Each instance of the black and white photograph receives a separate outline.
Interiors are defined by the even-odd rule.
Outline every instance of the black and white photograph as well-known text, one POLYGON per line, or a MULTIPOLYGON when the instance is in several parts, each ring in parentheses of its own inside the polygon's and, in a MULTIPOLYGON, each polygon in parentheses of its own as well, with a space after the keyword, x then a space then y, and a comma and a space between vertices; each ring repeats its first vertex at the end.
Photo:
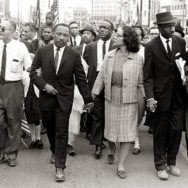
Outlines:
POLYGON ((188 0, 44 0, 0 0, 0 188, 117 188, 187 188, 188 184, 188 0))

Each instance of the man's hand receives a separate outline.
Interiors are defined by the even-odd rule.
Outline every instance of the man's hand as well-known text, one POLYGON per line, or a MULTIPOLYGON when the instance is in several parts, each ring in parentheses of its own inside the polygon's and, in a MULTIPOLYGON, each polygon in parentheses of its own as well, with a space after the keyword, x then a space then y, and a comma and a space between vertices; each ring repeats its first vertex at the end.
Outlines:
POLYGON ((86 110, 89 114, 92 109, 93 109, 94 105, 94 102, 90 102, 92 103, 89 103, 84 106, 84 110, 86 110))
POLYGON ((59 94, 58 93, 58 92, 54 87, 49 84, 46 84, 44 88, 47 93, 53 95, 59 94))
POLYGON ((148 98, 146 106, 149 110, 151 112, 155 112, 155 111, 157 107, 157 101, 153 98, 149 99, 148 98))

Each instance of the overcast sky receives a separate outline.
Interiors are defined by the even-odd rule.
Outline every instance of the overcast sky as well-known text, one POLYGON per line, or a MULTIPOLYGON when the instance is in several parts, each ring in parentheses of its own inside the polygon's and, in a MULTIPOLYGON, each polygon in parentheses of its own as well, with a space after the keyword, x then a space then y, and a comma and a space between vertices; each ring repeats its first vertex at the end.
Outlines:
MULTIPOLYGON (((12 16, 16 17, 18 14, 18 1, 19 3, 20 10, 22 10, 22 17, 28 17, 29 10, 29 6, 32 5, 36 6, 37 0, 10 0, 10 6, 11 16, 12 16)), ((84 7, 90 9, 91 5, 91 0, 58 0, 61 1, 61 5, 63 3, 67 8, 67 6, 78 7, 84 7)), ((49 0, 40 0, 41 8, 46 9, 48 8, 48 4, 49 0)), ((168 3, 171 2, 171 0, 161 0, 161 4, 164 5, 170 4, 168 3)), ((54 0, 50 0, 51 4, 53 1, 54 0)))

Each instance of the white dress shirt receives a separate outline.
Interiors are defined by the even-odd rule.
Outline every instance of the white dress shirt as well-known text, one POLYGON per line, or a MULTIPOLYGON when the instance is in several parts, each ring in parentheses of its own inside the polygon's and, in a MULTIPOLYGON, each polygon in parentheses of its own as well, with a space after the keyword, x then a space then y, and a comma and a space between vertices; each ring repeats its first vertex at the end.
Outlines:
MULTIPOLYGON (((103 63, 103 45, 104 41, 100 39, 99 40, 97 44, 97 71, 100 71, 103 63)), ((106 49, 105 47, 106 50, 106 54, 109 50, 111 39, 109 39, 110 40, 107 40, 105 45, 106 49)))
MULTIPOLYGON (((81 36, 79 35, 77 35, 75 39, 76 41, 76 46, 79 46, 81 42, 81 36)), ((74 37, 71 37, 73 44, 74 46, 74 37)))
MULTIPOLYGON (((58 63, 56 71, 56 75, 57 74, 60 66, 61 61, 65 47, 63 47, 59 49, 59 56, 58 63)), ((54 60, 56 55, 57 49, 58 48, 54 45, 53 44, 54 48, 54 60)))
MULTIPOLYGON (((32 61, 29 53, 24 43, 12 39, 9 43, 5 44, 7 45, 6 50, 6 64, 5 77, 5 81, 15 81, 22 80, 23 69, 25 68, 27 70, 31 65, 32 61)), ((2 59, 4 44, 4 43, 1 39, 0 42, 0 72, 1 74, 2 59)))
POLYGON ((168 41, 170 49, 172 50, 172 38, 167 39, 165 38, 160 34, 160 38, 164 46, 167 53, 168 53, 167 46, 167 42, 165 41, 169 40, 169 43, 168 41))
POLYGON ((85 50, 86 45, 87 44, 83 43, 83 47, 81 56, 83 57, 85 50))

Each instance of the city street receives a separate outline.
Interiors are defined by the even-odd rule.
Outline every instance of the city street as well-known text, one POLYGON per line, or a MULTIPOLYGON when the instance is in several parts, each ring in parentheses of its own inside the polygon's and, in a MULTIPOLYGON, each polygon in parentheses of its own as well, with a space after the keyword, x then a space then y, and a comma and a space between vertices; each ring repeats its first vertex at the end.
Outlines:
MULTIPOLYGON (((153 163, 152 144, 152 135, 147 134, 147 127, 141 125, 141 138, 142 152, 137 156, 130 154, 127 163, 128 178, 122 180, 116 175, 117 161, 118 156, 117 154, 115 164, 111 165, 107 164, 107 149, 103 150, 103 156, 101 160, 95 160, 93 155, 94 151, 94 147, 89 145, 87 140, 85 138, 83 132, 79 137, 77 141, 77 147, 78 154, 74 157, 68 156, 66 174, 66 181, 63 183, 56 183, 54 179, 55 169, 53 165, 49 163, 50 155, 49 147, 45 134, 43 137, 45 148, 42 150, 28 150, 22 144, 18 158, 18 166, 13 168, 8 167, 5 163, 0 165, 0 188, 57 188, 61 187, 72 188, 116 188, 114 187, 123 188, 160 188, 175 188, 179 187, 183 188, 187 188, 188 180, 188 163, 185 151, 184 144, 181 147, 177 162, 182 174, 181 177, 174 177, 169 175, 169 181, 162 181, 157 178, 153 163)), ((116 151, 119 152, 119 146, 116 151)), ((182 138, 184 142, 184 135, 182 138)))

